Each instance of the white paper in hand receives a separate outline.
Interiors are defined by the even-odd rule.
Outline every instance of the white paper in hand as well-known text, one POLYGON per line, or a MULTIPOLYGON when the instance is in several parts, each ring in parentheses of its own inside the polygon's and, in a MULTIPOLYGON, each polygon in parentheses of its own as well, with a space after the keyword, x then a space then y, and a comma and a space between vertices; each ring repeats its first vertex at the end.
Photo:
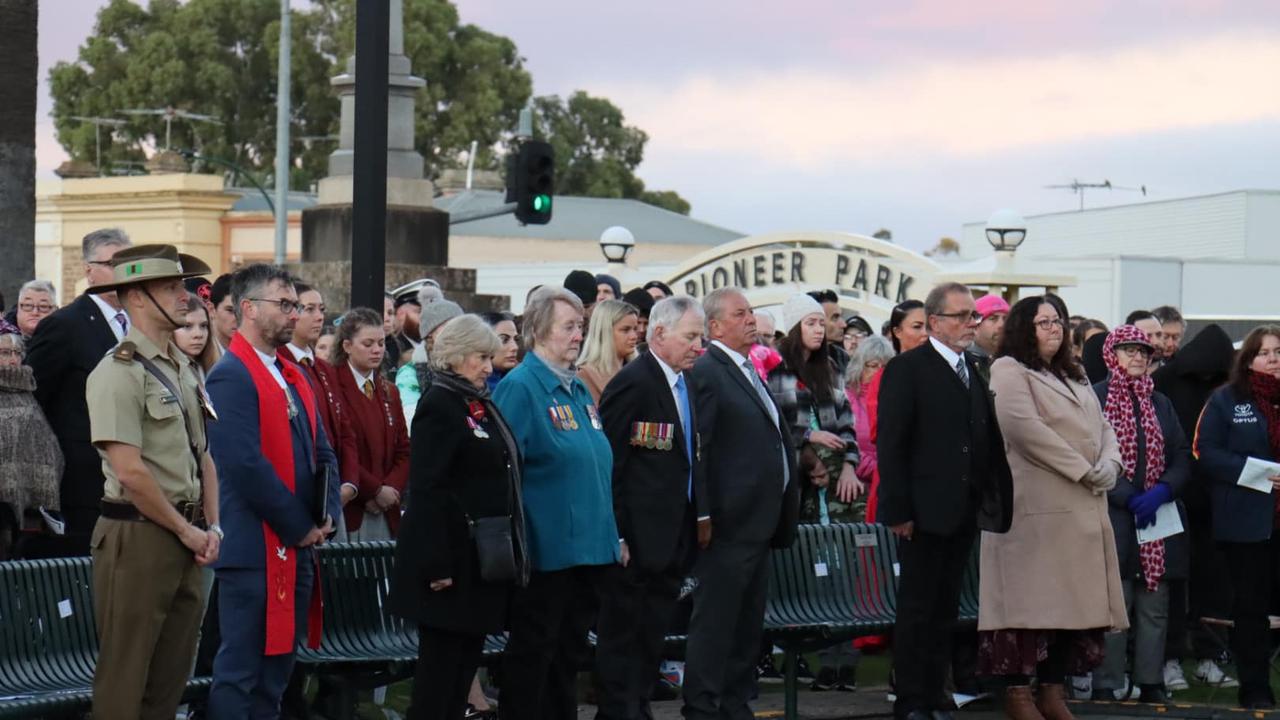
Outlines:
POLYGON ((1263 460, 1253 457, 1248 457, 1244 467, 1237 481, 1237 485, 1261 492, 1272 493, 1272 486, 1269 478, 1280 474, 1280 463, 1263 460))
POLYGON ((1184 530, 1175 502, 1170 502, 1162 505, 1157 510, 1155 522, 1149 526, 1137 529, 1137 536, 1139 544, 1144 544, 1163 539, 1183 532, 1184 530))

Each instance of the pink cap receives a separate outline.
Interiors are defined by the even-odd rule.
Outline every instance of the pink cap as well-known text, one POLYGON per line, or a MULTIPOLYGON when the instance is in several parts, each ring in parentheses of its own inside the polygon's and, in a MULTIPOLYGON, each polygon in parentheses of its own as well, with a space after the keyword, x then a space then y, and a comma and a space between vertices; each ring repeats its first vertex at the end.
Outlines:
POLYGON ((998 295, 989 294, 979 298, 976 302, 976 311, 985 318, 986 317, 995 314, 1007 314, 1010 310, 1010 304, 998 295))

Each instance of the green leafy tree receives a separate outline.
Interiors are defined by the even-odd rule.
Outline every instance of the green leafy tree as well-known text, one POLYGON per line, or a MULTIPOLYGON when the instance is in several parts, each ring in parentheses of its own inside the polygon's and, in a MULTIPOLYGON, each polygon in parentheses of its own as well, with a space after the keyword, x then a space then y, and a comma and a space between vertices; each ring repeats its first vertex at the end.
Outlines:
MULTIPOLYGON (((415 146, 426 160, 428 176, 435 177, 441 169, 461 166, 461 156, 475 140, 478 144, 477 167, 497 168, 498 159, 495 149, 517 124, 519 110, 527 104, 532 92, 532 81, 512 40, 493 34, 473 25, 460 23, 456 6, 446 0, 404 0, 404 51, 410 59, 413 73, 427 80, 427 85, 418 96, 416 105, 415 146)), ((350 0, 312 0, 321 25, 322 46, 325 53, 343 65, 354 52, 355 3, 350 0)))
MULTIPOLYGON (((75 159, 94 159, 94 127, 74 120, 72 116, 125 117, 129 124, 103 136, 103 164, 143 160, 147 146, 162 150, 166 138, 164 117, 121 114, 121 110, 173 107, 218 118, 218 124, 176 119, 172 125, 172 148, 197 148, 202 154, 226 160, 252 171, 267 171, 275 160, 276 73, 279 29, 279 4, 274 0, 153 0, 146 9, 128 0, 113 0, 99 12, 94 34, 81 46, 77 62, 56 64, 49 73, 58 140, 75 159)), ((337 133, 338 102, 328 87, 333 62, 321 53, 319 16, 295 12, 292 25, 292 155, 300 160, 294 180, 301 185, 321 176, 331 144, 303 142, 298 137, 332 135, 337 133)))
POLYGON ((642 129, 626 125, 623 111, 608 100, 578 90, 566 100, 554 95, 535 98, 536 135, 550 143, 556 154, 556 194, 635 199, 682 214, 689 214, 690 204, 673 191, 650 191, 634 172, 642 160, 648 136, 642 129))

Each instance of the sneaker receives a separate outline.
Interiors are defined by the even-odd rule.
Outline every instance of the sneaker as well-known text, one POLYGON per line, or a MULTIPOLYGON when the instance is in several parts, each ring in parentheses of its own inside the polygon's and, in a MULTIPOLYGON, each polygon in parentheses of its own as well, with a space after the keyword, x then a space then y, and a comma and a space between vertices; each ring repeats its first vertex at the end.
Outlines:
POLYGON ((810 669, 804 656, 797 656, 796 675, 798 679, 815 679, 814 673, 810 669))
POLYGON ((1210 659, 1203 659, 1197 665, 1192 676, 1200 683, 1222 688, 1239 687, 1238 681, 1225 673, 1216 662, 1210 659))
MULTIPOLYGON (((1181 663, 1177 660, 1172 659, 1167 661, 1163 667, 1163 676, 1165 688, 1170 692, 1187 690, 1189 685, 1185 677, 1181 663)), ((1212 661, 1206 660, 1205 662, 1212 664, 1212 661)), ((1221 669, 1217 671, 1221 674, 1221 669)), ((1213 666, 1217 669, 1216 665, 1213 666)))
POLYGON ((1084 675, 1082 676, 1071 676, 1067 678, 1069 682, 1071 693, 1073 699, 1084 700, 1092 698, 1094 688, 1091 675, 1084 675))
POLYGON ((772 655, 765 655, 761 659, 757 667, 757 676, 759 681, 769 683, 783 682, 784 678, 774 664, 772 655))
POLYGON ((837 688, 837 674, 834 668, 824 666, 819 669, 814 680, 810 685, 810 690, 817 692, 831 691, 837 688))

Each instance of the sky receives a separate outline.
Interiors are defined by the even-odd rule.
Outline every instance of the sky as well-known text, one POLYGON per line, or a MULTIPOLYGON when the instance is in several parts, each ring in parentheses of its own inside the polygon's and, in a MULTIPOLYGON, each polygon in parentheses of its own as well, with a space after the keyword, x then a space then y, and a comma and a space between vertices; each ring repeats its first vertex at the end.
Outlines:
MULTIPOLYGON (((888 227, 897 242, 919 251, 1006 206, 1028 215, 1078 209, 1079 196, 1047 185, 1109 180, 1117 186, 1145 187, 1151 201, 1251 188, 1280 188, 1280 4, 1271 0, 900 0, 793 0, 787 4, 745 0, 648 0, 642 3, 603 3, 580 0, 456 0, 462 20, 513 39, 533 77, 535 94, 568 94, 580 89, 611 99, 650 139, 638 174, 651 189, 674 189, 691 202, 693 217, 749 234, 790 230, 831 230, 869 234, 888 227)), ((37 132, 38 173, 47 178, 64 158, 49 121, 47 69, 58 60, 73 60, 105 0, 58 0, 44 1, 40 21, 41 96, 37 132)), ((1119 189, 1087 193, 1087 207, 1143 201, 1140 191, 1119 189)))

